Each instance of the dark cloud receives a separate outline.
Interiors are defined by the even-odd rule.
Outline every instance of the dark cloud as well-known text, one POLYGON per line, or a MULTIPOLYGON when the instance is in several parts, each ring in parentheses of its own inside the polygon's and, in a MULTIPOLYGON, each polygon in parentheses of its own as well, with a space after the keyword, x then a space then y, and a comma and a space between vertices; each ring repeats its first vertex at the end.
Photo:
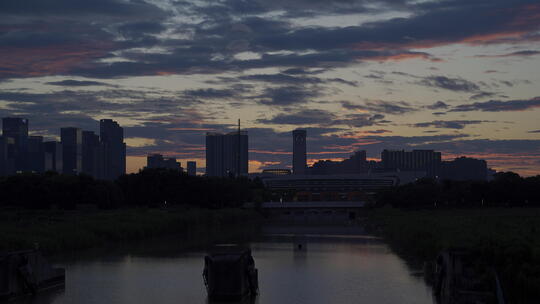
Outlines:
POLYGON ((527 132, 529 133, 540 133, 540 130, 531 130, 529 131, 527 132))
POLYGON ((248 75, 239 77, 237 78, 241 80, 263 82, 267 83, 282 84, 296 85, 307 84, 313 84, 336 83, 343 84, 355 87, 359 86, 357 81, 348 81, 341 78, 330 78, 308 77, 303 76, 303 77, 292 76, 285 73, 280 73, 278 74, 260 74, 248 75))
POLYGON ((300 126, 311 125, 315 125, 319 127, 327 127, 345 125, 349 127, 361 128, 362 127, 377 125, 384 122, 384 116, 376 113, 375 115, 362 113, 358 114, 347 114, 343 116, 339 116, 329 111, 316 109, 303 109, 290 113, 287 112, 278 114, 270 119, 257 119, 258 124, 259 123, 285 125, 295 125, 300 126))
POLYGON ((488 92, 481 92, 477 94, 471 96, 470 99, 475 100, 487 98, 491 98, 500 94, 496 93, 488 92))
MULTIPOLYGON (((172 74, 218 73, 270 67, 286 69, 331 69, 356 64, 360 61, 377 61, 413 59, 438 60, 428 53, 410 50, 460 42, 475 44, 497 43, 537 39, 530 36, 538 30, 537 14, 540 9, 533 1, 468 1, 460 0, 439 2, 379 1, 376 6, 372 1, 309 1, 279 2, 228 0, 218 2, 201 2, 196 5, 185 1, 176 1, 178 18, 169 19, 175 9, 163 9, 143 1, 124 1, 100 0, 96 2, 59 0, 52 4, 39 1, 3 1, 0 10, 1 18, 13 23, 0 38, 0 44, 7 46, 2 56, 0 78, 64 74, 100 78, 172 74), (287 20, 291 17, 348 14, 363 12, 385 12, 398 9, 411 14, 406 18, 396 18, 346 27, 300 26, 287 20), (233 56, 245 50, 260 54, 260 59, 240 60, 233 56), (199 23, 183 23, 179 17, 204 20, 199 23), (166 30, 177 35, 171 36, 156 36, 166 30), (278 17, 261 17, 277 11, 281 13, 278 17), (17 70, 12 69, 11 62, 19 62, 17 70), (35 58, 39 63, 29 62, 27 58, 35 58)), ((476 87, 460 79, 431 78, 425 80, 425 85, 460 91, 471 92, 476 87)))
POLYGON ((445 103, 442 101, 438 101, 434 103, 431 105, 425 107, 432 110, 443 109, 447 109, 449 106, 445 103))
POLYGON ((416 83, 424 86, 443 89, 458 92, 476 92, 480 90, 478 85, 470 81, 460 78, 451 78, 444 76, 429 76, 416 83))
POLYGON ((432 127, 436 128, 455 129, 461 129, 465 128, 465 126, 469 125, 480 124, 485 122, 489 122, 491 121, 471 120, 452 120, 448 121, 436 120, 437 121, 418 123, 412 125, 412 126, 421 128, 432 127))
POLYGON ((521 51, 518 51, 510 53, 494 55, 478 55, 474 57, 485 58, 493 58, 512 57, 528 57, 538 55, 540 54, 540 51, 532 50, 525 50, 521 51))
POLYGON ((240 92, 238 90, 228 89, 224 89, 204 88, 206 89, 186 90, 182 92, 184 96, 191 98, 216 99, 228 99, 238 97, 240 92))
POLYGON ((69 80, 61 80, 63 81, 48 82, 44 84, 59 86, 76 86, 74 87, 81 86, 111 86, 108 84, 103 82, 93 81, 89 81, 69 80))
POLYGON ((305 109, 292 113, 281 113, 275 116, 270 119, 258 119, 257 121, 258 123, 288 125, 309 125, 313 124, 322 125, 327 125, 337 117, 331 112, 323 110, 315 109, 305 109))
POLYGON ((456 106, 449 111, 454 112, 480 111, 489 112, 516 111, 523 111, 532 109, 540 107, 540 97, 535 97, 530 99, 510 100, 504 101, 496 100, 492 100, 484 102, 477 102, 470 104, 464 104, 456 106))
POLYGON ((410 104, 404 101, 389 101, 378 100, 374 101, 369 101, 362 104, 354 104, 346 101, 342 102, 342 106, 346 109, 351 110, 358 110, 371 112, 376 113, 399 115, 416 111, 418 110, 410 104))
POLYGON ((262 95, 258 96, 262 104, 278 106, 286 106, 290 105, 308 103, 306 102, 314 101, 315 98, 322 96, 322 94, 318 88, 314 88, 295 86, 285 86, 281 87, 273 87, 265 89, 262 95))

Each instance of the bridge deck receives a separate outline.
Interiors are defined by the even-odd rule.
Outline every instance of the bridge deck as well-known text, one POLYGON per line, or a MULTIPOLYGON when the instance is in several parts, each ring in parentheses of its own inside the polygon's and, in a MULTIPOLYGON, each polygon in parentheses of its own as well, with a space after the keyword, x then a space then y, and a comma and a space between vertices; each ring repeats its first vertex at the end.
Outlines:
POLYGON ((290 208, 308 209, 321 208, 330 208, 334 209, 339 208, 362 208, 365 206, 365 202, 361 201, 311 201, 307 202, 282 202, 284 203, 276 202, 268 202, 262 203, 262 208, 265 209, 290 208))

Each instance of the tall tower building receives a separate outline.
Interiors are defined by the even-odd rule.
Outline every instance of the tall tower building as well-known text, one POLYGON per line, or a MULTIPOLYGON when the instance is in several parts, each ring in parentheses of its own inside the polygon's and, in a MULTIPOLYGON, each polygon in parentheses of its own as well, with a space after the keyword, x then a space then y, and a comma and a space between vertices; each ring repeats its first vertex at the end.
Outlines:
POLYGON ((95 178, 102 178, 102 171, 103 167, 101 164, 102 156, 100 143, 99 136, 92 131, 82 131, 82 172, 95 178))
POLYGON ((245 177, 248 173, 248 135, 247 131, 238 131, 225 134, 219 133, 214 133, 210 132, 206 134, 206 174, 209 176, 222 177, 244 175, 245 177))
POLYGON ((191 176, 196 176, 196 162, 194 161, 188 161, 187 164, 187 174, 191 176))
POLYGON ((61 128, 61 136, 63 164, 63 174, 76 175, 82 172, 82 130, 78 128, 70 127, 66 128, 61 128))
POLYGON ((103 162, 104 166, 103 171, 103 179, 113 180, 126 173, 126 146, 124 142, 123 128, 115 121, 111 119, 102 119, 100 122, 100 138, 103 149, 103 162))
POLYGON ((44 142, 45 158, 45 171, 54 171, 59 173, 63 173, 63 157, 62 144, 59 142, 53 141, 44 142))
POLYGON ((6 117, 2 119, 2 128, 3 136, 7 138, 12 138, 14 142, 13 148, 9 150, 8 158, 14 159, 14 171, 24 171, 28 170, 28 120, 23 118, 6 117))
POLYGON ((43 142, 43 136, 28 136, 28 149, 27 170, 32 172, 41 173, 45 171, 45 152, 43 142))
POLYGON ((295 130, 292 132, 293 138, 293 174, 297 175, 301 175, 306 174, 307 161, 306 150, 306 144, 307 130, 295 130))

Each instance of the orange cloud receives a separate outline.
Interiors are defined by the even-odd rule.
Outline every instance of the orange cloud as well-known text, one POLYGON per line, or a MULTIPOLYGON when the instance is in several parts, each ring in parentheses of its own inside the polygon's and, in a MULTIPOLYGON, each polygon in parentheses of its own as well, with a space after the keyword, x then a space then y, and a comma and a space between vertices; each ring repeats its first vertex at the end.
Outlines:
POLYGON ((65 73, 74 68, 84 66, 92 60, 105 56, 113 46, 111 43, 100 43, 89 45, 68 45, 44 47, 34 48, 30 49, 22 48, 4 47, 0 49, 0 77, 8 78, 9 77, 30 77, 52 75, 65 73))

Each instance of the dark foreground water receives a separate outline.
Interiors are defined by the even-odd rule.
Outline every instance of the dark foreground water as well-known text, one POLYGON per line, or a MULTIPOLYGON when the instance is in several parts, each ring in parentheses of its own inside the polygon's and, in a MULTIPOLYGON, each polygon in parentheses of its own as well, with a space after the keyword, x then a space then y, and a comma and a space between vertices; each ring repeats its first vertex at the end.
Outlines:
MULTIPOLYGON (((413 275, 413 271, 381 241, 375 238, 350 232, 339 234, 340 230, 320 228, 312 231, 279 229, 267 231, 267 235, 250 244, 259 274, 260 295, 253 302, 262 304, 273 303, 317 304, 322 303, 389 303, 412 304, 433 303, 430 289, 420 277, 413 275), (298 250, 298 244, 302 244, 302 250, 298 250)), ((154 241, 140 244, 133 253, 129 249, 100 254, 93 257, 61 258, 56 264, 66 268, 66 290, 50 292, 35 298, 28 298, 16 303, 48 304, 87 303, 150 303, 154 304, 181 303, 208 303, 202 277, 204 250, 167 252, 166 247, 175 240, 170 238, 158 243, 154 241)))

